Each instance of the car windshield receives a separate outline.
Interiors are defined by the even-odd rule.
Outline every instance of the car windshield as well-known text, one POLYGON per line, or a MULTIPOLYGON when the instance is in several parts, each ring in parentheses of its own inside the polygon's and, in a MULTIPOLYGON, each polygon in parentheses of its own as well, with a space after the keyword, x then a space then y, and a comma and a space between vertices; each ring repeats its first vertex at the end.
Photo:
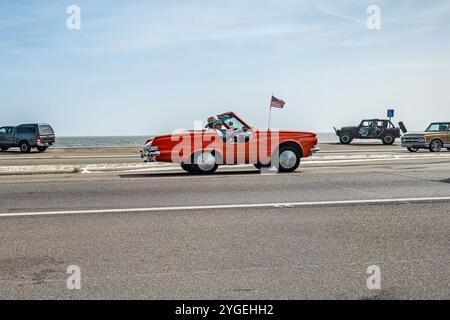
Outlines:
POLYGON ((449 129, 450 123, 433 123, 424 131, 427 132, 437 132, 446 131, 449 129))
POLYGON ((222 123, 223 123, 228 127, 231 129, 245 130, 248 129, 245 125, 238 120, 238 119, 231 115, 224 115, 221 119, 222 123))

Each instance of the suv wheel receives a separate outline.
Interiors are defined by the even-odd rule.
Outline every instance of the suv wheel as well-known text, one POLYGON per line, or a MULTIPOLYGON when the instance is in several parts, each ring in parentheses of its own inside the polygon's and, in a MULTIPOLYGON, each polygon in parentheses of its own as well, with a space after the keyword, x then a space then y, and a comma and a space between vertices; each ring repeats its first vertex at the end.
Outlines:
POLYGON ((342 134, 339 139, 341 144, 350 144, 352 142, 353 138, 351 135, 347 134, 342 134))
POLYGON ((25 153, 29 153, 31 150, 31 148, 27 141, 21 141, 19 147, 21 152, 25 153))
POLYGON ((430 144, 429 148, 430 152, 440 152, 443 146, 443 144, 441 140, 435 139, 430 144))
POLYGON ((410 152, 414 153, 418 151, 420 149, 417 148, 409 147, 406 149, 410 152))
POLYGON ((395 141, 395 137, 392 135, 385 135, 382 139, 383 144, 386 145, 392 145, 395 141))

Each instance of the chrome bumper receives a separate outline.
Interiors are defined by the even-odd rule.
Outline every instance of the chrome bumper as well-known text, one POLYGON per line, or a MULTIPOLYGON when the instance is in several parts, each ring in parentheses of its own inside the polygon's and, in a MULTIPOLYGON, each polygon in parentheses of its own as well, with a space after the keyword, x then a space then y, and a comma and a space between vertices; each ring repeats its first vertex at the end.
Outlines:
POLYGON ((152 162, 156 161, 156 157, 159 156, 160 156, 160 152, 156 150, 154 151, 141 150, 140 153, 141 158, 145 161, 143 162, 152 162))
POLYGON ((312 148, 311 151, 312 154, 316 153, 320 151, 320 148, 316 147, 314 148, 312 148))
POLYGON ((401 145, 402 147, 411 148, 428 148, 429 146, 429 144, 423 143, 403 143, 402 141, 401 145))

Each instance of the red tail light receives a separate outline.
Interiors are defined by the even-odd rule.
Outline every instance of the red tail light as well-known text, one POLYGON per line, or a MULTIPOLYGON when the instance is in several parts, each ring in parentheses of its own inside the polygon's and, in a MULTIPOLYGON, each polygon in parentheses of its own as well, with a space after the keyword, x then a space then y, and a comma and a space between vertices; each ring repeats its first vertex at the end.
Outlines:
POLYGON ((36 137, 36 141, 39 142, 41 141, 41 138, 38 134, 36 137))

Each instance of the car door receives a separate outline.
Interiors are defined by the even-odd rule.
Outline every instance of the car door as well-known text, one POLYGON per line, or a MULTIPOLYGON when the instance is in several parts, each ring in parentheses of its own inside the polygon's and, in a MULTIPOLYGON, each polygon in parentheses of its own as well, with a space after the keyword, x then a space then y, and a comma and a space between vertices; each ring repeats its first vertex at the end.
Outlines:
POLYGON ((444 128, 445 132, 444 133, 444 144, 446 144, 446 147, 449 148, 450 148, 450 123, 448 124, 446 124, 446 128, 444 128))
POLYGON ((1 128, 0 129, 0 146, 6 146, 6 142, 7 128, 3 127, 1 128))
POLYGON ((0 128, 0 145, 4 146, 9 147, 13 146, 14 130, 14 128, 12 127, 2 127, 4 128, 0 128))
POLYGON ((359 134, 359 138, 370 138, 372 133, 373 121, 371 120, 366 120, 362 121, 359 127, 358 134, 359 134))
POLYGON ((7 146, 12 147, 14 144, 14 127, 8 127, 6 131, 5 141, 7 146))

